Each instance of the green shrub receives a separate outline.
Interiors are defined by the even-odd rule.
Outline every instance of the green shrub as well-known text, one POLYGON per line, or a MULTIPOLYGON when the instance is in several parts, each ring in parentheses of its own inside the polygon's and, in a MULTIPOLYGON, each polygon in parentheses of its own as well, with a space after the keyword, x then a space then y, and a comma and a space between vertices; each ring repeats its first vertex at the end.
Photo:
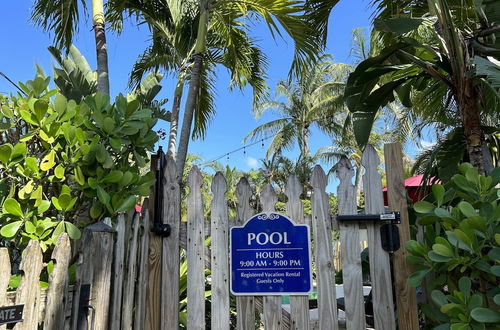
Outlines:
POLYGON ((67 232, 72 239, 79 239, 81 227, 106 217, 114 217, 117 213, 128 211, 136 205, 139 196, 146 196, 155 180, 147 169, 148 155, 158 138, 153 128, 157 120, 152 110, 141 107, 140 102, 133 96, 126 97, 120 94, 112 105, 108 96, 99 93, 85 97, 79 104, 68 99, 57 91, 48 89, 50 79, 38 76, 34 80, 21 85, 27 96, 0 96, 0 206, 0 235, 10 240, 21 249, 31 239, 39 240, 44 250, 54 244, 60 233, 67 232))
POLYGON ((500 248, 500 190, 497 186, 500 181, 500 168, 496 168, 489 176, 482 176, 469 164, 460 165, 460 174, 454 175, 446 188, 440 184, 432 186, 433 203, 426 201, 417 202, 413 207, 419 215, 418 224, 425 227, 425 242, 408 241, 406 247, 410 254, 408 261, 414 264, 414 270, 407 282, 413 286, 421 285, 424 279, 428 277, 432 301, 437 307, 426 305, 422 306, 422 311, 436 324, 440 324, 439 329, 485 329, 486 325, 500 325, 500 248))

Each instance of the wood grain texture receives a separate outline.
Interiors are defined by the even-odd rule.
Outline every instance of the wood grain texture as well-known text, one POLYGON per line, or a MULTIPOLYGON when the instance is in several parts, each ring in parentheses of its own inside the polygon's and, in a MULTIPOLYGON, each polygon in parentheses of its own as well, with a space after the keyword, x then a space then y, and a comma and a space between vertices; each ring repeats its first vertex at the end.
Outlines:
POLYGON ((335 269, 333 265, 332 244, 332 235, 331 222, 329 214, 329 197, 325 191, 328 180, 324 172, 320 166, 316 166, 313 171, 311 181, 313 189, 313 193, 311 197, 312 217, 312 223, 315 245, 315 254, 316 272, 318 296, 318 307, 319 329, 327 329, 338 330, 338 316, 336 298, 335 273, 335 269))
POLYGON ((16 304, 20 305, 24 305, 23 318, 23 322, 15 324, 13 329, 18 330, 36 330, 38 327, 38 323, 39 311, 41 303, 40 294, 41 292, 39 282, 40 274, 43 268, 42 253, 39 242, 35 240, 30 240, 25 250, 20 266, 20 270, 24 272, 16 292, 16 304))
MULTIPOLYGON (((264 326, 266 330, 276 330, 282 328, 282 319, 281 296, 265 296, 263 300, 263 320, 264 326)), ((260 201, 264 212, 270 213, 275 211, 275 206, 277 201, 277 197, 273 187, 269 183, 264 186, 261 192, 260 197, 260 201)))
MULTIPOLYGON (((355 223, 339 223, 343 272, 343 280, 345 305, 346 323, 347 329, 365 329, 365 318, 362 273, 360 252, 359 224, 355 223)), ((352 179, 354 175, 354 170, 350 162, 346 157, 342 157, 336 167, 336 174, 340 181, 337 192, 339 207, 339 215, 348 215, 357 214, 356 198, 354 185, 352 183, 352 179)))
POLYGON ((394 265, 395 287, 399 329, 403 330, 410 329, 416 329, 419 327, 418 318, 418 313, 415 288, 410 288, 407 284, 407 279, 412 271, 412 265, 406 261, 408 253, 405 247, 406 242, 410 240, 409 218, 407 208, 407 196, 404 184, 402 147, 400 143, 384 144, 384 154, 387 172, 388 198, 389 206, 392 211, 397 211, 401 213, 401 224, 398 225, 400 236, 401 248, 397 251, 395 251, 393 261, 394 265))
POLYGON ((54 262, 53 270, 49 277, 44 322, 44 329, 52 330, 64 329, 65 313, 67 301, 68 277, 68 269, 71 256, 71 247, 69 238, 67 233, 62 233, 59 237, 52 253, 52 259, 54 262))
POLYGON ((136 213, 132 220, 128 225, 132 228, 129 239, 127 261, 127 266, 124 285, 123 286, 123 297, 122 312, 121 329, 126 330, 131 330, 133 326, 133 318, 135 286, 136 282, 137 268, 138 242, 138 237, 140 222, 140 217, 139 213, 136 213))
POLYGON ((139 330, 145 329, 146 305, 147 301, 146 299, 148 284, 148 275, 149 270, 148 263, 149 259, 148 255, 149 249, 149 234, 150 230, 149 209, 149 202, 147 198, 143 203, 142 210, 141 232, 140 237, 140 252, 138 268, 138 277, 136 289, 134 329, 139 330))
POLYGON ((179 236, 181 213, 180 187, 178 182, 176 168, 174 159, 170 155, 167 157, 164 175, 163 190, 164 201, 163 202, 163 223, 169 224, 171 228, 171 233, 169 237, 163 238, 162 255, 162 281, 161 288, 162 302, 161 325, 161 329, 178 329, 179 325, 179 265, 180 259, 179 236))
POLYGON ((211 231, 212 235, 211 252, 211 268, 212 280, 211 287, 212 291, 211 320, 211 329, 229 330, 230 325, 229 302, 229 253, 228 232, 229 228, 227 206, 227 199, 224 197, 227 190, 227 184, 222 172, 217 172, 212 181, 211 188, 213 196, 211 208, 211 231))
MULTIPOLYGON (((244 223, 254 215, 254 211, 250 205, 250 199, 252 196, 252 190, 248 181, 244 176, 239 181, 236 188, 236 193, 238 201, 237 208, 236 226, 243 226, 244 223)), ((255 302, 253 296, 236 296, 237 312, 237 330, 250 330, 255 328, 255 302)))
POLYGON ((94 329, 99 330, 104 330, 109 328, 109 320, 111 277, 114 241, 114 230, 106 224, 100 223, 85 228, 92 233, 92 243, 90 246, 92 249, 93 267, 91 300, 96 312, 95 315, 94 329))
POLYGON ((73 296, 72 303, 72 310, 73 312, 71 316, 70 325, 70 330, 75 330, 79 329, 80 313, 79 314, 80 307, 79 303, 80 291, 83 278, 84 251, 82 251, 82 247, 84 243, 88 241, 88 234, 85 230, 82 235, 80 247, 77 256, 75 277, 75 281, 73 293, 72 298, 73 296))
POLYGON ((113 275, 113 285, 110 321, 110 329, 119 329, 121 325, 122 298, 123 292, 125 255, 125 221, 124 214, 118 214, 115 229, 117 233, 116 238, 114 252, 113 275))
MULTIPOLYGON (((7 290, 11 274, 11 267, 9 254, 7 248, 0 248, 0 306, 5 306, 9 305, 7 297, 7 290)), ((6 325, 0 325, 0 330, 6 330, 6 325)))
MULTIPOLYGON (((297 224, 304 224, 305 222, 302 202, 299 198, 303 188, 295 174, 288 178, 285 190, 288 200, 286 204, 286 214, 297 224)), ((291 329, 296 330, 309 330, 309 306, 308 295, 304 296, 290 296, 291 318, 291 329)), ((304 267, 310 267, 308 265, 304 267)))
MULTIPOLYGON (((162 258, 162 238, 154 233, 149 231, 149 248, 148 275, 147 296, 146 294, 147 303, 145 325, 145 330, 156 330, 161 329, 161 308, 162 258)), ((152 228, 154 224, 155 214, 155 185, 152 186, 149 198, 151 202, 149 205, 149 214, 150 228, 152 228)), ((151 171, 156 178, 158 155, 151 155, 151 171)))
MULTIPOLYGON (((391 267, 389 253, 383 250, 381 241, 380 230, 381 224, 374 222, 368 222, 367 225, 370 271, 372 286, 372 293, 375 328, 378 329, 396 330, 395 313, 393 299, 392 280, 390 271, 391 267)), ((365 173, 363 177, 363 185, 365 196, 365 214, 384 214, 384 209, 381 176, 377 169, 380 164, 379 156, 371 145, 367 145, 362 156, 362 164, 365 169, 365 173)))
POLYGON ((205 329, 205 294, 204 289, 205 285, 204 258, 205 253, 204 238, 204 226, 203 201, 201 193, 201 188, 203 184, 203 178, 198 168, 195 165, 191 170, 188 177, 188 183, 190 191, 188 197, 187 211, 188 216, 187 235, 187 262, 188 266, 187 285, 187 310, 188 314, 187 321, 187 328, 191 330, 200 330, 205 329))

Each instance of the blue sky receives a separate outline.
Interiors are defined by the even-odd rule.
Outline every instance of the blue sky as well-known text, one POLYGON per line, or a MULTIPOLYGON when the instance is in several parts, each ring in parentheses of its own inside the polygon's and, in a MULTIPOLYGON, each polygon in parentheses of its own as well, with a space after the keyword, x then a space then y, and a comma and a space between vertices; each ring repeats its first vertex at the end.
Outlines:
MULTIPOLYGON (((52 36, 29 22, 30 10, 33 0, 16 0, 4 2, 4 9, 0 14, 0 28, 3 32, 0 56, 0 70, 15 81, 25 81, 34 77, 34 63, 40 64, 47 74, 52 75, 52 58, 46 48, 52 44, 52 36)), ((191 141, 190 152, 198 154, 205 160, 210 160, 243 146, 242 139, 249 131, 273 117, 265 115, 257 122, 251 112, 252 93, 250 89, 228 91, 229 78, 226 71, 219 70, 216 85, 217 90, 216 105, 217 113, 209 128, 206 138, 202 141, 191 141)), ((359 27, 369 29, 372 10, 368 0, 341 0, 334 9, 330 17, 327 48, 326 52, 332 54, 336 61, 350 63, 355 59, 349 57, 352 30, 359 27)), ((127 90, 128 75, 137 57, 149 43, 148 31, 128 24, 121 35, 107 33, 111 92, 113 96, 127 90)), ((260 44, 269 58, 268 83, 272 90, 278 81, 287 76, 293 54, 293 44, 286 40, 274 40, 263 26, 255 26, 254 36, 261 40, 260 44)), ((265 149, 259 144, 229 156, 229 160, 225 157, 221 159, 221 163, 247 170, 260 164, 257 160, 265 156, 265 149)), ((88 60, 91 66, 95 69, 95 56, 94 39, 90 20, 83 20, 74 43, 88 60)), ((319 147, 329 145, 329 139, 318 132, 313 132, 311 139, 311 149, 314 153, 319 147)), ((168 76, 164 78, 161 96, 172 99, 174 80, 168 76)), ((0 79, 0 93, 14 92, 13 87, 3 79, 0 79)), ((159 125, 168 131, 168 124, 159 125)), ((293 158, 297 156, 292 152, 288 154, 293 158)), ((167 141, 161 141, 160 145, 166 145, 167 141)), ((169 101, 167 108, 172 105, 169 101)))

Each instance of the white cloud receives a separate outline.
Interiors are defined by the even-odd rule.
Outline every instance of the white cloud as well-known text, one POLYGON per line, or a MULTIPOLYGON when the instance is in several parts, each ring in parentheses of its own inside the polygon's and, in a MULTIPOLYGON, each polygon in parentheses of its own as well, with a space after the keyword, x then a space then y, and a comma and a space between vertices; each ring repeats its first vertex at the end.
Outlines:
POLYGON ((432 148, 436 143, 436 142, 425 141, 423 140, 421 141, 420 142, 420 149, 423 150, 427 150, 432 148))
POLYGON ((247 166, 253 169, 258 169, 259 165, 258 167, 258 160, 252 157, 248 157, 246 160, 246 162, 247 166))

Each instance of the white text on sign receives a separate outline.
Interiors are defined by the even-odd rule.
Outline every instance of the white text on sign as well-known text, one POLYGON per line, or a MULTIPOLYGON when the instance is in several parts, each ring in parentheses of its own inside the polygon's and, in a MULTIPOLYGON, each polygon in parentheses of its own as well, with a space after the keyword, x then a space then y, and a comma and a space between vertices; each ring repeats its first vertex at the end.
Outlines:
POLYGON ((255 233, 248 233, 247 238, 248 245, 251 245, 254 240, 258 245, 264 245, 270 243, 274 245, 286 244, 287 245, 292 243, 288 241, 287 232, 282 233, 280 232, 274 232, 270 234, 269 234, 262 232, 257 234, 255 233))

